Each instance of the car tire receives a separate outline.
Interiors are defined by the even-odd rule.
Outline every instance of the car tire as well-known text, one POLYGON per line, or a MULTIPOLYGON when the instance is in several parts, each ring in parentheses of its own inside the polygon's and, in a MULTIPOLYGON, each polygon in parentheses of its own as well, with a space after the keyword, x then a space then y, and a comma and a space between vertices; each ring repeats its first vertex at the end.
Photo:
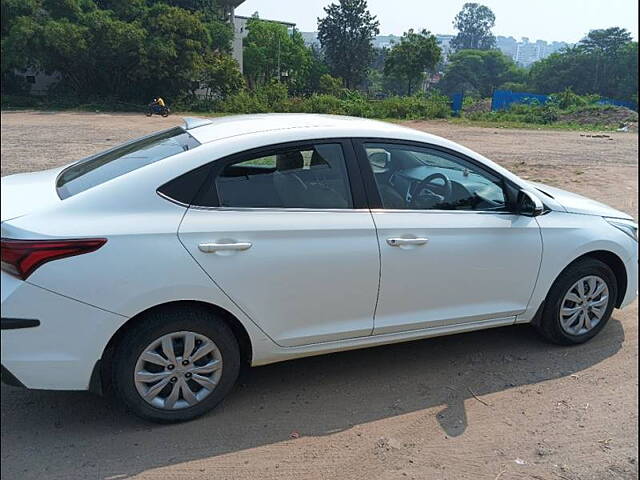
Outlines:
POLYGON ((214 408, 232 389, 239 375, 241 360, 238 342, 232 331, 223 320, 205 307, 190 307, 172 306, 147 313, 126 332, 114 348, 110 372, 110 390, 113 397, 129 411, 147 420, 162 423, 172 423, 186 421, 202 415, 214 408), (186 368, 181 362, 186 362, 187 336, 194 337, 191 341, 193 358, 205 350, 215 349, 186 368), (152 388, 162 386, 161 381, 166 383, 153 400, 145 400, 142 393, 148 385, 147 394, 153 393, 152 388), (196 373, 189 374, 189 370, 200 373, 202 369, 214 368, 217 361, 220 368, 206 377, 204 373, 195 378, 196 373), (142 383, 139 379, 144 375, 148 377, 157 373, 161 379, 156 383, 142 383), (173 351, 177 365, 170 361, 170 356, 165 355, 165 340, 173 351), (177 400, 173 397, 174 407, 168 408, 174 389, 178 389, 177 400), (210 391, 198 383, 205 377, 207 386, 215 384, 210 391), (151 363, 145 363, 145 358, 156 355, 151 363), (157 342, 161 342, 156 350, 150 350, 157 342), (204 397, 198 400, 193 392, 199 388, 196 395, 204 397), (163 367, 154 363, 169 362, 163 367), (192 392, 187 396, 187 389, 192 392))
MULTIPOLYGON (((540 317, 534 325, 542 336, 551 342, 562 345, 572 345, 584 343, 594 337, 604 328, 610 317, 614 308, 617 297, 617 281, 615 275, 609 266, 599 260, 591 258, 585 258, 570 265, 561 273, 552 286, 546 300, 540 317), (599 319, 590 309, 588 300, 590 294, 588 285, 591 281, 597 286, 595 292, 602 288, 606 295, 606 304, 598 308, 599 319), (574 328, 570 325, 572 317, 584 307, 587 311, 582 312, 582 319, 587 315, 588 321, 578 319, 573 321, 574 328), (584 325, 592 325, 591 328, 578 328, 581 320, 584 325), (583 295, 578 293, 579 283, 582 283, 583 295), (572 300, 582 298, 582 303, 572 300)), ((593 303, 604 303, 604 294, 594 299, 593 303)))

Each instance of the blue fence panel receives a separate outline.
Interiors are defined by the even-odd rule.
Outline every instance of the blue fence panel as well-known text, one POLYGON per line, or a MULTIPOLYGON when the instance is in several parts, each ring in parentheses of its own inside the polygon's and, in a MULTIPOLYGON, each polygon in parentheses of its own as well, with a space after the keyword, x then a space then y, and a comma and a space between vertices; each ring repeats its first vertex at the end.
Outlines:
POLYGON ((454 115, 457 116, 459 115, 462 108, 464 96, 463 93, 457 93, 450 95, 451 103, 451 108, 454 115))
POLYGON ((492 99, 491 109, 492 111, 508 109, 512 103, 519 103, 530 104, 536 102, 542 104, 546 103, 549 97, 547 95, 519 92, 513 92, 509 90, 495 90, 492 99))
MULTIPOLYGON (((519 92, 515 92, 507 90, 497 90, 493 93, 491 108, 492 111, 508 109, 513 103, 528 104, 536 102, 540 104, 544 104, 549 100, 549 96, 531 93, 519 92)), ((606 105, 623 106, 634 110, 638 110, 638 105, 632 102, 618 100, 605 98, 596 102, 597 104, 606 105)))

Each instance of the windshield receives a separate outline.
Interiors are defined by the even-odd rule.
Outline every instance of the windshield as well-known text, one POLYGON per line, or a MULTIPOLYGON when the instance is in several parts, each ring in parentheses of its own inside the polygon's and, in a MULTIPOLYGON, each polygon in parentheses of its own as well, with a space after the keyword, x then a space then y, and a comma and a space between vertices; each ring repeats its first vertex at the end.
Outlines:
POLYGON ((182 128, 177 127, 169 130, 147 136, 119 146, 77 162, 66 169, 59 175, 56 183, 58 194, 62 200, 137 169, 171 156, 175 155, 201 145, 182 128))

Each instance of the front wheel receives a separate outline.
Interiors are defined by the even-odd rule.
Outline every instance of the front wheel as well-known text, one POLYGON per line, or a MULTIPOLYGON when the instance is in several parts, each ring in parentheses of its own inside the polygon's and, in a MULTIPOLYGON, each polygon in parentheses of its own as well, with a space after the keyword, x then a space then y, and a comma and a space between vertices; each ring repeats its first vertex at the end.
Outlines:
POLYGON ((172 308, 148 314, 126 333, 114 352, 111 382, 116 399, 122 402, 126 408, 142 418, 163 423, 179 422, 195 418, 214 408, 231 390, 238 376, 240 367, 240 353, 237 340, 228 326, 220 319, 204 308, 193 308, 185 309, 172 308))
POLYGON ((565 269, 554 283, 549 293, 540 319, 536 326, 540 333, 551 342, 566 345, 583 343, 594 337, 597 333, 603 329, 612 314, 617 296, 617 282, 614 273, 605 263, 595 259, 587 258, 574 263, 565 269))

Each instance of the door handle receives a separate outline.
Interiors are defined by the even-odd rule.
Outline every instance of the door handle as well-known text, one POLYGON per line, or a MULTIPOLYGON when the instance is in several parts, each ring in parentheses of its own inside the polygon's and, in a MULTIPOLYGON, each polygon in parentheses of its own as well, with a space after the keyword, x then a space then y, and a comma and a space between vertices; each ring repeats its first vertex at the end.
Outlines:
POLYGON ((387 241, 388 245, 396 247, 396 246, 413 245, 423 245, 428 242, 428 238, 403 238, 397 237, 399 238, 388 238, 387 241))
POLYGON ((198 245, 199 250, 205 253, 213 253, 219 251, 242 251, 247 250, 252 247, 252 243, 248 242, 235 242, 231 243, 202 243, 198 245))

